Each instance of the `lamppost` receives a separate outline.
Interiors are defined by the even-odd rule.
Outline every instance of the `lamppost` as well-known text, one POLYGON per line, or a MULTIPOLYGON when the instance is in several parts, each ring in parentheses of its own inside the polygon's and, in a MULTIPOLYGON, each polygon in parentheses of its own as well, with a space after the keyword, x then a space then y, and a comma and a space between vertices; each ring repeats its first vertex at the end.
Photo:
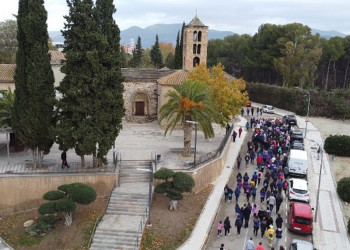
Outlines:
POLYGON ((193 124, 195 125, 195 141, 194 156, 194 162, 193 167, 197 166, 196 165, 196 154, 197 138, 197 132, 198 122, 194 121, 186 120, 186 123, 193 124))
POLYGON ((309 116, 310 100, 310 92, 306 90, 299 87, 294 87, 297 89, 301 91, 306 93, 308 97, 308 101, 307 112, 307 117, 305 131, 304 138, 306 137, 307 129, 309 120, 309 116))
POLYGON ((137 168, 138 172, 139 171, 149 172, 150 173, 149 190, 148 208, 148 224, 146 225, 151 226, 152 226, 151 219, 151 204, 152 190, 153 174, 153 169, 149 169, 137 168))
POLYGON ((315 142, 318 146, 318 154, 320 154, 321 158, 321 162, 320 166, 319 177, 318 183, 317 196, 316 204, 315 217, 314 222, 317 222, 317 217, 319 202, 320 189, 321 179, 323 164, 323 149, 320 144, 315 141, 312 142, 315 142))

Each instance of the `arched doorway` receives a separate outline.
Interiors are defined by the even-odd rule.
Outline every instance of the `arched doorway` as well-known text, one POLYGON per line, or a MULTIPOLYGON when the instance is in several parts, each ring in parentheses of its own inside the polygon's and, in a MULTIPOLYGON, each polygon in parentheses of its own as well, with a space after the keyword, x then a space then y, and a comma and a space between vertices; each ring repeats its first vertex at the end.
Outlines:
POLYGON ((149 114, 149 98, 147 94, 142 92, 136 92, 132 97, 132 115, 135 116, 145 116, 149 114))

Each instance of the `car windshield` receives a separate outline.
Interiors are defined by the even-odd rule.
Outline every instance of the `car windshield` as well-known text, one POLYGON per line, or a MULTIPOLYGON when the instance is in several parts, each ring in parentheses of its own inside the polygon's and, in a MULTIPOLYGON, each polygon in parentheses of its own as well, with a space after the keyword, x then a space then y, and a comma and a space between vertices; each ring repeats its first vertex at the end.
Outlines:
POLYGON ((296 223, 307 225, 311 225, 311 220, 309 219, 304 218, 300 217, 296 217, 295 220, 296 223))
POLYGON ((293 191, 299 194, 305 194, 309 191, 306 190, 300 189, 294 189, 293 187, 293 191))

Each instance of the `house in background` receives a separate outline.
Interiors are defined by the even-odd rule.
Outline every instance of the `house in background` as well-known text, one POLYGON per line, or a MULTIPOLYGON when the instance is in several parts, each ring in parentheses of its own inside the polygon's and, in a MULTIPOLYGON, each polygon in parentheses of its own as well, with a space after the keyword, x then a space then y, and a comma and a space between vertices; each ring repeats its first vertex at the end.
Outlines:
MULTIPOLYGON (((207 58, 208 32, 208 26, 205 26, 196 15, 189 24, 184 27, 183 58, 183 69, 179 70, 174 70, 165 68, 161 69, 122 68, 122 73, 125 80, 123 83, 124 87, 124 91, 123 95, 126 112, 125 116, 126 120, 141 123, 153 121, 158 117, 159 108, 168 101, 166 95, 170 89, 171 91, 174 85, 182 84, 187 78, 188 71, 193 70, 195 66, 201 63, 206 64, 207 58)), ((15 68, 15 64, 4 64, 0 66, 0 89, 7 89, 9 85, 14 91, 15 86, 13 78, 15 68)), ((51 65, 54 73, 55 81, 55 86, 59 86, 64 76, 60 69, 62 65, 62 61, 65 57, 61 51, 50 51, 51 55, 51 65)))

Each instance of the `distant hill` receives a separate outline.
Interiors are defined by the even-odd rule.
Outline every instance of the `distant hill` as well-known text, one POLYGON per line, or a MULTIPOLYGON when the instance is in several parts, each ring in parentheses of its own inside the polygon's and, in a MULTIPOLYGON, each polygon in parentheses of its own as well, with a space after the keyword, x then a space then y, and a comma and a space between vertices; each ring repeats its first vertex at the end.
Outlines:
POLYGON ((326 38, 324 39, 329 39, 329 38, 337 36, 342 37, 342 38, 346 36, 347 35, 340 32, 334 30, 328 31, 324 31, 316 29, 311 29, 311 33, 314 34, 319 33, 321 37, 326 38))
MULTIPOLYGON (((177 32, 181 31, 182 25, 181 23, 177 24, 157 24, 143 28, 145 29, 135 26, 131 27, 122 31, 121 32, 121 44, 126 45, 130 44, 130 40, 134 39, 135 44, 139 35, 141 38, 143 48, 148 48, 154 45, 156 33, 159 37, 159 41, 164 42, 173 43, 175 47, 177 32)), ((212 39, 222 39, 227 36, 235 34, 230 31, 221 31, 209 29, 208 36, 209 40, 212 39)), ((312 29, 311 31, 313 35, 314 34, 318 33, 324 38, 328 39, 335 36, 345 37, 346 35, 337 31, 324 31, 316 29, 312 29)), ((49 31, 49 35, 53 42, 63 42, 64 40, 60 31, 49 31)))
MULTIPOLYGON (((175 47, 176 42, 177 32, 181 31, 182 25, 181 23, 179 24, 157 24, 143 28, 145 29, 135 26, 133 26, 125 30, 121 31, 121 44, 126 45, 130 44, 130 40, 133 39, 136 44, 137 39, 140 35, 143 48, 148 48, 152 46, 155 42, 155 38, 156 34, 158 34, 160 42, 164 42, 173 43, 175 47)), ((235 34, 230 31, 221 31, 209 29, 208 35, 209 39, 222 39, 227 36, 235 34)), ((65 42, 60 31, 49 31, 49 35, 53 42, 65 42)))

